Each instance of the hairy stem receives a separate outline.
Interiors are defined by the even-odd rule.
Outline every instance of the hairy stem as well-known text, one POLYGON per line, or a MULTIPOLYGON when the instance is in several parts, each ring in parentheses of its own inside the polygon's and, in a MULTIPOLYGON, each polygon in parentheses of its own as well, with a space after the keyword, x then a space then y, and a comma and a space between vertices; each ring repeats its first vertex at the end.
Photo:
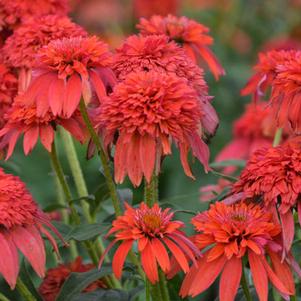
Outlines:
POLYGON ((1 293, 0 294, 0 301, 10 301, 8 298, 1 293))
POLYGON ((161 282, 159 282, 162 298, 163 301, 170 301, 169 291, 168 290, 167 283, 165 277, 165 276, 162 270, 159 270, 159 281, 161 282))
POLYGON ((37 301, 36 299, 31 293, 25 284, 21 279, 20 276, 17 280, 16 287, 21 296, 22 296, 24 300, 29 301, 37 301))
POLYGON ((103 147, 99 137, 95 131, 88 114, 87 109, 85 103, 83 99, 81 99, 80 104, 80 108, 81 114, 89 132, 91 136, 91 138, 97 149, 99 154, 103 169, 105 178, 106 178, 106 183, 108 187, 110 194, 111 199, 113 204, 116 216, 117 216, 121 215, 122 211, 120 205, 116 188, 110 169, 109 162, 109 160, 105 151, 103 147))
POLYGON ((243 267, 242 271, 242 275, 241 282, 242 287, 246 300, 247 301, 252 301, 252 298, 250 293, 249 288, 245 274, 245 271, 243 267))
POLYGON ((146 204, 150 207, 154 205, 153 204, 158 202, 158 177, 159 176, 153 175, 150 182, 148 183, 145 179, 144 182, 144 196, 146 204))

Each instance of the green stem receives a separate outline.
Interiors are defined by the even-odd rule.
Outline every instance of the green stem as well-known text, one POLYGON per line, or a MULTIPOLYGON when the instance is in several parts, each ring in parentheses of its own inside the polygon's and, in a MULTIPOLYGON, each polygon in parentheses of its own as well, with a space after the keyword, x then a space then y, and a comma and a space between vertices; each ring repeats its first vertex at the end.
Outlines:
POLYGON ((249 288, 245 274, 245 271, 243 267, 242 274, 241 283, 242 287, 246 300, 247 301, 252 301, 252 298, 250 293, 249 288))
POLYGON ((170 298, 168 289, 167 284, 164 273, 161 271, 163 270, 159 270, 159 281, 161 282, 159 282, 162 298, 163 301, 170 301, 170 298))
POLYGON ((275 133, 274 139, 273 142, 273 147, 275 147, 279 145, 281 141, 282 137, 282 133, 283 129, 282 128, 278 128, 275 133))
MULTIPOLYGON (((55 182, 57 190, 57 200, 60 205, 65 206, 66 206, 66 202, 65 198, 64 193, 61 186, 57 176, 55 178, 55 182)), ((77 247, 75 241, 71 240, 69 243, 69 248, 72 260, 73 259, 74 259, 78 256, 78 252, 77 247)), ((66 209, 61 209, 62 219, 65 224, 69 224, 69 217, 66 209)))
MULTIPOLYGON (((80 198, 88 196, 88 192, 86 184, 83 175, 76 151, 73 140, 70 134, 64 130, 63 129, 60 131, 64 146, 66 155, 68 160, 72 175, 73 176, 78 195, 80 198)), ((84 200, 80 201, 84 216, 88 223, 93 223, 92 217, 91 217, 90 213, 89 204, 84 200)))
POLYGON ((150 296, 150 289, 151 285, 148 279, 147 278, 146 276, 145 278, 145 296, 146 296, 145 300, 147 301, 151 301, 150 296))
POLYGON ((146 204, 150 207, 154 205, 153 204, 158 202, 158 176, 154 175, 153 175, 150 182, 148 184, 146 180, 144 182, 144 196, 146 204))
POLYGON ((153 301, 163 301, 162 297, 159 283, 157 283, 153 285, 152 284, 150 290, 152 298, 153 301))
POLYGON ((130 250, 129 255, 131 261, 136 267, 139 274, 142 278, 143 280, 145 276, 145 274, 136 255, 132 250, 130 250))
POLYGON ((23 298, 24 300, 29 301, 37 301, 36 299, 31 293, 27 287, 21 279, 20 276, 17 280, 16 287, 20 294, 23 298))
POLYGON ((107 155, 103 147, 99 137, 95 131, 90 119, 88 115, 87 109, 85 103, 83 99, 81 99, 80 104, 80 108, 81 114, 89 132, 91 136, 91 138, 97 149, 99 153, 100 158, 104 172, 104 177, 105 175, 107 185, 110 192, 111 200, 112 200, 116 216, 117 216, 121 215, 122 211, 120 205, 116 188, 115 183, 114 183, 110 169, 109 162, 107 155))
POLYGON ((10 301, 8 298, 1 293, 0 294, 0 301, 10 301))
POLYGON ((297 301, 297 299, 295 295, 294 296, 290 296, 290 301, 297 301))

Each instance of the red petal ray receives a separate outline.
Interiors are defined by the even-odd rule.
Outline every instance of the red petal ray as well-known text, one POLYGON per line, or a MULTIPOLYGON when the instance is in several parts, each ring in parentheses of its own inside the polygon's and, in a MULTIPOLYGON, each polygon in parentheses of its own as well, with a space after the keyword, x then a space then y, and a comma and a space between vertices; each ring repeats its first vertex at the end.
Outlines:
POLYGON ((155 255, 154 255, 153 251, 152 246, 149 242, 146 247, 144 249, 141 254, 141 260, 142 266, 145 272, 147 277, 150 281, 153 284, 158 281, 158 273, 155 255))
POLYGON ((162 242, 157 238, 153 238, 151 242, 152 246, 152 249, 155 256, 163 272, 166 273, 170 270, 170 262, 168 254, 165 247, 162 242))
POLYGON ((25 155, 28 155, 34 147, 36 145, 39 135, 39 128, 40 127, 36 126, 32 128, 31 128, 27 131, 26 131, 24 135, 23 146, 24 151, 25 155))

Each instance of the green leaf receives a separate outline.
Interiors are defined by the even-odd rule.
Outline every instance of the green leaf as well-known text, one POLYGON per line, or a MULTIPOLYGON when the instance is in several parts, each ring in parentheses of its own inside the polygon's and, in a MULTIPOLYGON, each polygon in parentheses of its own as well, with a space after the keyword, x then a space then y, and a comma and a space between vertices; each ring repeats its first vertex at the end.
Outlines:
POLYGON ((99 290, 89 293, 83 293, 76 296, 71 300, 73 301, 125 301, 130 301, 134 300, 141 291, 143 291, 144 287, 140 286, 128 292, 121 290, 116 289, 104 290, 99 290))
POLYGON ((244 160, 227 160, 223 161, 210 163, 210 167, 215 168, 222 168, 230 166, 233 166, 241 168, 245 167, 246 163, 246 161, 244 160))
POLYGON ((66 241, 73 239, 80 242, 88 240, 100 235, 108 230, 109 226, 108 224, 102 223, 88 224, 84 224, 77 226, 71 226, 58 222, 53 222, 53 223, 58 230, 66 241))
MULTIPOLYGON (((102 266, 101 270, 96 269, 83 273, 71 273, 63 285, 56 300, 57 301, 73 301, 77 299, 73 299, 79 294, 87 287, 92 283, 97 280, 111 274, 111 267, 107 266, 102 266)), ((114 300, 115 299, 111 299, 110 301, 114 300)), ((82 299, 78 299, 76 300, 80 300, 82 299)))
POLYGON ((43 209, 44 212, 51 212, 62 209, 66 209, 69 207, 56 203, 58 204, 52 204, 48 206, 47 206, 44 208, 43 209))

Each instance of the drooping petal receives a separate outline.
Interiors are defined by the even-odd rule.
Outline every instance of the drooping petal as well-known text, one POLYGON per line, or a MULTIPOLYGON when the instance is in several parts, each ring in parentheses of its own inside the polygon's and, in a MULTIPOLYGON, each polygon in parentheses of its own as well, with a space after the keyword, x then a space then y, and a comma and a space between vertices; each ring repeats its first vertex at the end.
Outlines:
POLYGON ((182 142, 179 146, 180 153, 180 157, 181 161, 185 174, 193 179, 195 179, 192 173, 187 159, 188 153, 189 148, 188 147, 186 144, 182 144, 182 142))
POLYGON ((115 150, 114 163, 115 179, 116 183, 122 183, 125 177, 126 173, 126 165, 127 151, 128 147, 123 142, 125 137, 121 135, 118 139, 116 143, 115 150))
POLYGON ((35 226, 28 226, 26 227, 17 227, 11 231, 11 236, 14 242, 17 247, 24 255, 30 263, 35 271, 40 277, 44 277, 45 271, 46 258, 45 251, 44 243, 42 238, 35 226))
POLYGON ((112 268, 115 275, 118 279, 121 277, 122 273, 123 266, 128 253, 130 250, 133 244, 133 240, 126 240, 121 243, 121 244, 117 249, 114 255, 112 262, 112 268))
POLYGON ((14 150, 15 146, 20 134, 20 132, 16 130, 16 131, 10 134, 8 148, 5 160, 8 160, 11 156, 14 150))
POLYGON ((39 135, 39 128, 38 126, 30 128, 28 131, 26 131, 24 135, 23 146, 24 151, 25 155, 28 155, 34 147, 36 145, 39 135))
POLYGON ((152 284, 156 283, 158 280, 158 273, 155 255, 154 255, 152 246, 149 242, 146 247, 144 249, 141 254, 141 260, 142 266, 145 272, 147 277, 152 284))
POLYGON ((282 226, 282 233, 284 246, 287 252, 288 251, 289 251, 291 247, 294 237, 295 232, 294 227, 294 218, 292 213, 289 209, 287 212, 283 214, 283 213, 280 214, 280 218, 282 226))
POLYGON ((49 94, 48 99, 49 97, 49 103, 51 110, 55 116, 62 113, 63 105, 65 101, 65 96, 66 88, 65 81, 62 79, 55 79, 51 84, 49 90, 49 94))
POLYGON ((215 133, 217 129, 219 121, 219 119, 215 110, 212 106, 210 102, 207 100, 202 103, 202 107, 204 111, 204 116, 202 120, 202 124, 207 133, 213 136, 215 133))
POLYGON ((47 126, 40 126, 40 138, 41 142, 45 148, 46 148, 48 152, 51 152, 51 148, 54 138, 54 131, 52 127, 53 126, 49 126, 45 125, 47 126))
POLYGON ((281 293, 285 295, 292 295, 292 291, 291 293, 288 288, 285 287, 285 286, 278 277, 273 270, 272 270, 264 256, 263 255, 260 259, 265 269, 268 276, 268 277, 275 288, 281 293))
POLYGON ((156 153, 156 142, 154 138, 147 134, 146 134, 140 138, 140 159, 142 170, 147 181, 148 182, 150 182, 152 177, 155 165, 156 153))
POLYGON ((151 242, 152 246, 152 249, 157 261, 159 264, 163 272, 168 272, 170 268, 170 262, 168 254, 165 247, 162 242, 157 238, 153 238, 151 242))
POLYGON ((221 276, 219 290, 219 295, 220 301, 232 301, 234 300, 238 290, 242 273, 242 259, 234 256, 226 263, 223 271, 221 276))
POLYGON ((187 273, 189 269, 189 267, 187 259, 183 251, 172 241, 166 237, 163 240, 164 242, 170 250, 178 262, 185 274, 186 273, 187 273))
POLYGON ((11 289, 14 289, 16 284, 19 268, 18 258, 18 254, 15 246, 8 235, 4 235, 0 233, 0 272, 9 285, 10 285, 11 289))
POLYGON ((80 102, 81 92, 81 80, 78 74, 73 74, 69 79, 66 86, 66 98, 63 107, 63 111, 65 115, 69 118, 74 112, 78 106, 79 102, 80 102))
POLYGON ((295 293, 295 287, 294 280, 291 269, 288 264, 284 261, 282 263, 280 256, 274 252, 269 252, 269 256, 271 260, 273 268, 275 272, 275 273, 280 280, 288 289, 294 296, 295 293))
POLYGON ((102 81, 98 75, 95 71, 91 70, 89 73, 90 75, 91 81, 96 92, 99 102, 101 103, 106 96, 106 89, 102 81))
POLYGON ((70 134, 80 142, 83 143, 86 141, 87 137, 87 133, 85 128, 81 126, 79 122, 75 119, 73 118, 71 118, 60 121, 60 123, 66 130, 70 132, 70 134))
POLYGON ((205 256, 198 261, 197 273, 196 273, 189 290, 189 294, 193 297, 201 293, 211 286, 222 270, 227 260, 225 256, 222 256, 213 261, 208 262, 207 259, 207 253, 205 256))
POLYGON ((251 271, 254 284, 256 290, 260 301, 268 301, 268 279, 265 267, 260 259, 260 256, 256 255, 253 251, 249 251, 248 253, 248 257, 251 271))

